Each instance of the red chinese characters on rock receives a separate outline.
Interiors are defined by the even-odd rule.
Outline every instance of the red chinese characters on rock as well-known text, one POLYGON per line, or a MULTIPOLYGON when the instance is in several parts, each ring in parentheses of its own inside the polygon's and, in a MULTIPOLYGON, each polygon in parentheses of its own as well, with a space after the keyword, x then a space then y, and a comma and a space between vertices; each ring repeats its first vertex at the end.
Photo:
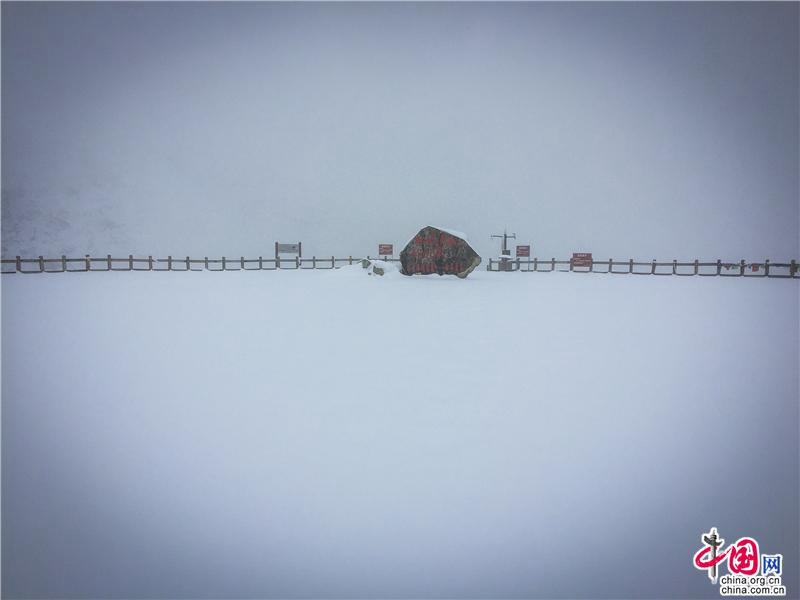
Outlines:
POLYGON ((401 274, 408 275, 452 274, 464 279, 480 262, 480 258, 465 240, 450 232, 429 226, 422 228, 400 253, 401 274))
POLYGON ((694 557, 695 566, 700 569, 708 569, 727 559, 729 572, 733 574, 752 575, 757 573, 759 566, 759 548, 757 540, 747 537, 742 537, 724 551, 712 558, 709 554, 713 551, 711 546, 705 546, 696 553, 694 557))

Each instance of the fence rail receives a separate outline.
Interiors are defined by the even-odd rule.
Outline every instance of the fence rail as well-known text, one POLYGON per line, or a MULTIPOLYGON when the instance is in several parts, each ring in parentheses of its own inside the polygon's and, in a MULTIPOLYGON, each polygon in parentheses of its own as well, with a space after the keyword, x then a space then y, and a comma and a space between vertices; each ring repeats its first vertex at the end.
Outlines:
POLYGON ((92 257, 88 255, 82 258, 69 258, 65 256, 58 258, 22 258, 18 256, 13 259, 0 259, 3 274, 18 273, 29 274, 40 273, 87 272, 128 271, 213 271, 325 269, 333 269, 345 264, 353 264, 362 259, 358 257, 337 258, 333 257, 289 258, 250 258, 240 257, 202 258, 180 257, 154 258, 154 256, 117 258, 108 255, 104 257, 92 257))
MULTIPOLYGON (((110 255, 103 257, 92 257, 87 255, 82 258, 69 258, 65 256, 58 258, 27 258, 1 259, 3 274, 19 273, 25 274, 44 273, 128 271, 232 271, 334 269, 345 264, 352 265, 363 258, 350 256, 346 258, 325 257, 263 258, 227 257, 194 259, 190 257, 172 257, 162 258, 129 256, 125 258, 115 258, 110 255)), ((800 279, 797 260, 786 263, 741 261, 734 263, 718 260, 714 262, 679 262, 675 260, 668 262, 660 262, 655 260, 648 262, 603 260, 592 260, 590 265, 579 264, 571 260, 541 259, 512 259, 503 261, 490 258, 486 269, 491 272, 515 271, 520 272, 563 272, 671 276, 708 276, 800 279)), ((391 262, 399 262, 399 258, 367 257, 367 259, 377 258, 391 262)))
POLYGON ((768 259, 763 262, 748 262, 744 260, 735 263, 718 260, 714 262, 701 262, 697 260, 690 262, 679 262, 675 260, 667 262, 661 262, 654 260, 647 262, 638 262, 631 259, 627 261, 601 260, 591 260, 589 265, 570 260, 542 259, 535 258, 523 260, 519 259, 499 260, 490 258, 487 267, 487 271, 498 272, 563 272, 638 275, 677 276, 704 276, 770 278, 798 279, 798 264, 796 260, 785 263, 776 263, 768 259))

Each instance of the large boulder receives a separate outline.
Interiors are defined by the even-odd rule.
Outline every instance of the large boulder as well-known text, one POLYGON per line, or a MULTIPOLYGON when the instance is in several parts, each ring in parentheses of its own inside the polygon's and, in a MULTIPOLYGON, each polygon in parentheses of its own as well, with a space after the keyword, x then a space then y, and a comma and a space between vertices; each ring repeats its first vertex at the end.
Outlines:
POLYGON ((470 247, 463 234, 430 226, 420 230, 414 238, 410 241, 400 253, 401 271, 404 275, 427 274, 436 274, 441 275, 450 274, 464 278, 480 264, 481 260, 475 251, 470 247))

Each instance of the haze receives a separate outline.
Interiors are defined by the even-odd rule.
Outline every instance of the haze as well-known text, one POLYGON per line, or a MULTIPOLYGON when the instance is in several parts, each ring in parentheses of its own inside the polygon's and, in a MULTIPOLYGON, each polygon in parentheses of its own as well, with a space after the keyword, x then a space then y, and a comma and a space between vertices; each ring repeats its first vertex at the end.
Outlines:
POLYGON ((564 257, 574 251, 591 251, 600 258, 788 260, 798 255, 798 3, 449 4, 87 3, 2 3, 3 255, 270 255, 274 241, 303 241, 305 255, 375 254, 380 242, 402 244, 422 225, 433 224, 465 231, 482 256, 496 255, 498 246, 487 237, 507 226, 540 257, 564 257))

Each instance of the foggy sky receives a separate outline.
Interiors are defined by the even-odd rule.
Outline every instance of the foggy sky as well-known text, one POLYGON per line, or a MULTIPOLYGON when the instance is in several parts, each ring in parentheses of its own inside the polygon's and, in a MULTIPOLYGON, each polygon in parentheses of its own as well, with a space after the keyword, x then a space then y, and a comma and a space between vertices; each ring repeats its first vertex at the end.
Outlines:
POLYGON ((506 226, 543 258, 582 250, 622 259, 789 259, 798 255, 798 7, 797 3, 666 4, 518 4, 2 3, 3 254, 269 255, 274 241, 303 241, 306 255, 375 254, 378 242, 401 244, 427 223, 465 231, 483 257, 498 250, 487 237, 506 226))

